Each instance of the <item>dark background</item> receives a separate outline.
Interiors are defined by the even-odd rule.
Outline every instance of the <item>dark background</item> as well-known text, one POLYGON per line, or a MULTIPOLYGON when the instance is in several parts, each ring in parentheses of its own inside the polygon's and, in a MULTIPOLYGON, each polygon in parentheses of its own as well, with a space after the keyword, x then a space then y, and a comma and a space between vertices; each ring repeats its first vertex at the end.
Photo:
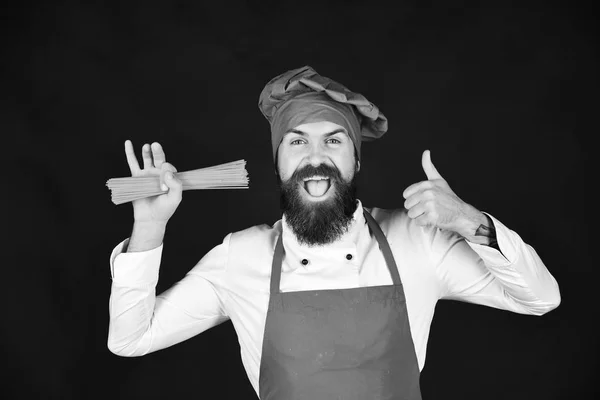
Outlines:
POLYGON ((456 302, 439 302, 430 337, 427 362, 421 378, 424 399, 588 399, 595 388, 597 339, 593 324, 596 317, 597 261, 591 257, 592 220, 598 209, 591 190, 598 184, 591 138, 598 133, 596 14, 574 2, 366 1, 219 1, 207 2, 86 2, 87 6, 61 2, 19 3, 3 10, 1 45, 0 130, 2 134, 4 223, 2 281, 2 398, 202 398, 251 399, 256 398, 242 367, 236 335, 229 321, 182 344, 141 358, 119 358, 106 349, 110 287, 109 256, 114 246, 130 234, 132 223, 131 205, 113 206, 105 180, 129 174, 122 143, 131 138, 138 153, 145 142, 159 141, 179 172, 245 158, 251 182, 249 191, 189 191, 167 229, 159 292, 171 286, 229 232, 280 219, 268 124, 257 108, 258 95, 269 78, 306 64, 373 100, 389 119, 390 130, 380 141, 364 144, 359 196, 366 206, 402 207, 404 187, 426 178, 420 164, 422 150, 431 149, 433 163, 461 198, 498 218, 535 248, 561 286, 562 305, 541 318, 456 302))

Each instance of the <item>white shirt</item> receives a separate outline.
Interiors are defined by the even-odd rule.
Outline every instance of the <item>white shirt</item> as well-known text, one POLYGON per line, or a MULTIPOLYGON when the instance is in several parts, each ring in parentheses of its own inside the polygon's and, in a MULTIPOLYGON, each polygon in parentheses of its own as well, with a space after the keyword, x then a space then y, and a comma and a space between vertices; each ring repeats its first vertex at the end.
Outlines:
MULTIPOLYGON (((326 246, 308 247, 297 241, 284 217, 272 226, 262 225, 227 235, 222 242, 208 253, 177 283, 159 295, 155 295, 163 246, 144 252, 121 253, 128 239, 115 246, 110 259, 113 280, 110 301, 110 321, 108 347, 113 353, 123 356, 139 356, 177 344, 231 318, 241 347, 241 358, 249 379, 257 394, 263 335, 268 304, 272 255, 277 238, 282 232, 285 255, 282 267, 281 291, 349 288, 392 284, 391 276, 375 238, 371 236, 359 202, 350 229, 337 242, 326 246), (306 266, 301 263, 304 258, 310 261, 306 266)), ((485 305, 524 314, 541 315, 557 307, 561 301, 558 285, 532 247, 523 242, 519 235, 488 214, 494 223, 500 252, 488 246, 471 243, 454 233, 431 227, 419 227, 407 215, 405 210, 386 210, 374 208, 370 212, 380 225, 390 244, 404 288, 411 332, 420 369, 424 367, 427 341, 436 303, 440 299, 452 299, 485 305)))

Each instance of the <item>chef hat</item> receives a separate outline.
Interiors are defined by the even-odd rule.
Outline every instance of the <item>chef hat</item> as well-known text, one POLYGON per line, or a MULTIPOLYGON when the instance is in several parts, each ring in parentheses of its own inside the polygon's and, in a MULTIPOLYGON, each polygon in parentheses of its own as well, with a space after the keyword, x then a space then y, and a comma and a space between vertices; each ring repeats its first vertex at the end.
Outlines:
POLYGON ((387 119, 374 104, 368 101, 363 95, 351 91, 342 85, 328 78, 321 76, 310 65, 288 71, 270 80, 261 92, 259 99, 259 108, 271 125, 271 135, 274 160, 276 158, 277 150, 285 133, 299 125, 306 123, 325 121, 332 122, 346 128, 360 158, 361 141, 372 141, 382 136, 387 130, 388 126, 387 119))

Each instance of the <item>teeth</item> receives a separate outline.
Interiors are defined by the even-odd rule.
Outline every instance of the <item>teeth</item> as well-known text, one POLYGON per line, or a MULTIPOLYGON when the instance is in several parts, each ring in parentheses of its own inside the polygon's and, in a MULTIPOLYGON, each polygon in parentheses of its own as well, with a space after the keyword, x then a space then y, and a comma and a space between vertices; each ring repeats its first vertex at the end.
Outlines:
POLYGON ((314 177, 309 177, 304 179, 305 182, 311 180, 317 180, 315 181, 322 180, 328 180, 329 178, 321 176, 312 176, 314 177))

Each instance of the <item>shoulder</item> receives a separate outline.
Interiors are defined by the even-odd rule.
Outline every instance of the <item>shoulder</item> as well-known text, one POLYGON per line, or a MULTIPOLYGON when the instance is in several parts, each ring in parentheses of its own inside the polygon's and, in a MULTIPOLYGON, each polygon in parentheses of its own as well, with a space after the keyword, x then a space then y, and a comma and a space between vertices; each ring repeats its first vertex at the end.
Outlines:
POLYGON ((233 232, 228 235, 228 271, 237 276, 236 281, 250 280, 259 277, 261 279, 266 277, 270 271, 270 261, 272 259, 276 243, 278 238, 281 233, 281 221, 278 221, 271 226, 266 224, 256 225, 239 231, 233 232))
POLYGON ((442 252, 449 246, 462 238, 455 232, 445 231, 433 226, 420 226, 416 224, 414 220, 409 217, 406 208, 392 209, 385 209, 376 207, 366 208, 378 223, 383 231, 389 239, 396 241, 400 241, 406 244, 417 245, 423 250, 434 254, 441 251, 442 252))
POLYGON ((279 220, 272 225, 264 224, 257 225, 235 232, 229 233, 229 246, 234 248, 239 247, 253 248, 266 246, 267 247, 273 249, 277 239, 281 232, 281 220, 279 220))
POLYGON ((376 207, 364 207, 370 213, 380 226, 385 233, 392 232, 397 232, 398 230, 407 231, 414 228, 412 221, 407 214, 407 210, 403 208, 399 209, 387 209, 376 207))

